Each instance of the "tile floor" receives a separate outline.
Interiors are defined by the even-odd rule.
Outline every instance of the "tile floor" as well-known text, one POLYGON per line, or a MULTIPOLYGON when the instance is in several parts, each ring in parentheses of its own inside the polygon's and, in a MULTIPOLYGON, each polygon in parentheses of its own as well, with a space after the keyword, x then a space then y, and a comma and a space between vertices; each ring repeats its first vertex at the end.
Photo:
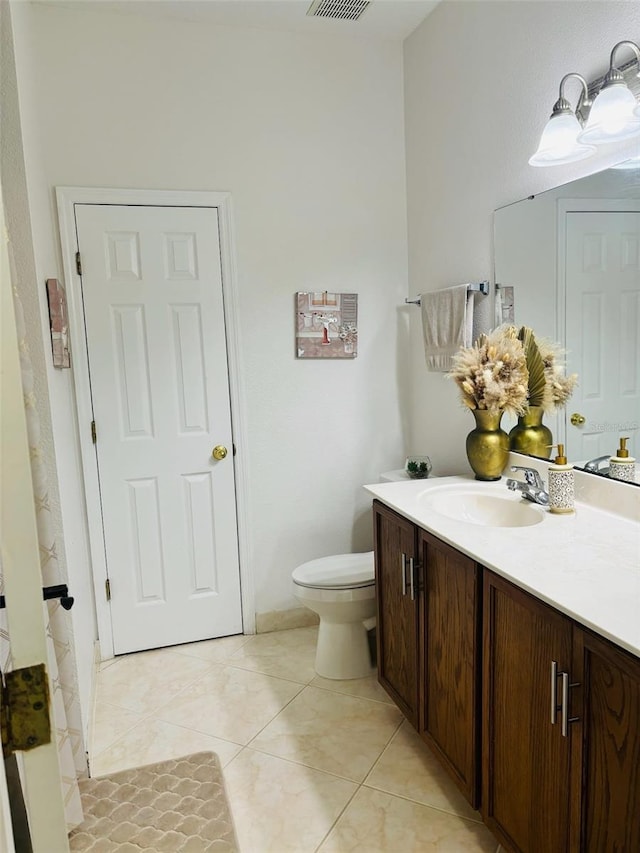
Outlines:
POLYGON ((90 752, 93 776, 203 750, 213 750, 220 756, 242 853, 399 853, 466 853, 474 850, 496 853, 497 843, 372 676, 366 679, 337 682, 316 676, 313 666, 317 628, 304 628, 246 637, 237 636, 120 657, 102 664, 98 675, 97 696, 90 752))

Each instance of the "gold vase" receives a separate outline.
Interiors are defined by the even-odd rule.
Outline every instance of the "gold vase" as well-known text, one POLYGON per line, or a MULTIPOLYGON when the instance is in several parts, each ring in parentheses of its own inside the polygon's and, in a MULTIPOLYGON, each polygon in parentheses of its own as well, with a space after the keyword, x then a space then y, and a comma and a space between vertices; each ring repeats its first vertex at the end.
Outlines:
POLYGON ((551 447, 553 439, 550 429, 542 423, 543 411, 542 407, 533 406, 528 408, 524 415, 518 417, 517 425, 509 432, 510 449, 522 453, 549 459, 551 453, 551 447))
POLYGON ((493 413, 486 410, 474 409, 472 413, 476 421, 476 427, 468 435, 466 441, 466 451, 469 462, 478 480, 487 481, 499 480, 508 460, 509 450, 509 438, 506 432, 500 428, 500 423, 503 412, 493 413))

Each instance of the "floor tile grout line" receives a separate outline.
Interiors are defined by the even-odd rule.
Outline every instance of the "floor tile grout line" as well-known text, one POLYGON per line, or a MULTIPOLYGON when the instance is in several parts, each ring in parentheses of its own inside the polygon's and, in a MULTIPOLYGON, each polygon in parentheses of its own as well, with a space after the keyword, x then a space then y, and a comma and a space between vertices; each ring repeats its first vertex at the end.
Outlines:
POLYGON ((295 759, 268 752, 266 749, 253 746, 249 743, 245 747, 262 755, 284 761, 296 766, 305 768, 314 772, 322 773, 341 781, 345 781, 360 787, 364 783, 357 780, 323 768, 319 768, 295 759))
POLYGON ((320 690, 325 690, 328 692, 336 693, 340 695, 349 696, 354 698, 365 699, 384 705, 391 707, 397 707, 393 702, 382 699, 377 699, 373 697, 368 697, 362 696, 356 693, 336 689, 323 685, 314 684, 312 679, 308 686, 310 686, 320 690))
POLYGON ((451 810, 415 799, 407 795, 381 788, 369 783, 365 780, 361 785, 361 787, 401 799, 414 804, 420 806, 454 817, 459 818, 473 824, 483 824, 482 817, 476 818, 470 817, 451 810))
POLYGON ((300 685, 300 690, 286 702, 286 704, 263 726, 260 729, 248 742, 245 746, 250 746, 253 742, 264 730, 267 726, 274 722, 277 717, 301 694, 308 685, 300 685))
POLYGON ((285 762, 296 767, 301 767, 314 773, 319 773, 336 780, 345 782, 361 787, 362 783, 355 780, 331 771, 306 764, 291 758, 270 753, 263 749, 247 744, 242 748, 264 756, 285 762))
MULTIPOLYGON (((214 638, 207 640, 195 641, 194 644, 211 642, 214 643, 218 640, 230 639, 232 637, 242 637, 244 638, 241 644, 230 654, 234 654, 246 645, 255 635, 237 634, 214 638)), ((167 647, 172 649, 177 653, 187 657, 203 660, 207 660, 199 655, 190 654, 185 651, 180 651, 183 647, 193 645, 190 643, 167 647)))
POLYGON ((361 784, 365 784, 373 771, 389 748, 391 744, 395 739, 403 725, 405 721, 404 715, 402 716, 396 728, 381 751, 377 758, 366 775, 361 784))
POLYGON ((347 693, 339 691, 335 691, 328 688, 320 687, 310 682, 306 686, 314 689, 321 690, 343 697, 360 701, 373 703, 378 706, 382 706, 392 710, 396 710, 401 713, 395 704, 385 702, 355 694, 347 693))
POLYGON ((318 845, 314 848, 314 853, 318 853, 318 852, 349 807, 361 789, 362 787, 362 783, 357 785, 356 789, 346 803, 323 837, 318 845))
MULTIPOLYGON (((105 753, 117 745, 129 734, 136 728, 153 717, 152 713, 139 720, 132 726, 125 731, 107 746, 98 752, 90 750, 89 755, 89 759, 91 765, 105 753)), ((243 745, 225 738, 210 734, 206 732, 176 723, 156 718, 158 722, 200 735, 212 738, 219 741, 224 741, 235 746, 243 747, 243 745)))
MULTIPOLYGON (((363 782, 359 784, 357 788, 343 808, 314 851, 314 853, 318 853, 329 836, 352 803, 355 798, 361 791, 364 787, 368 790, 384 794, 392 798, 400 800, 434 811, 439 812, 451 817, 465 821, 471 824, 476 824, 483 825, 483 821, 477 821, 471 818, 411 799, 405 796, 395 793, 378 789, 363 782)), ((493 853, 501 853, 500 844, 493 853)))
MULTIPOLYGON (((210 663, 203 661, 206 665, 206 669, 202 671, 190 681, 186 683, 173 694, 170 699, 157 706, 154 710, 142 712, 128 708, 122 705, 118 705, 112 701, 107 704, 116 705, 116 706, 132 713, 141 713, 145 717, 150 716, 174 699, 191 686, 208 672, 218 666, 219 664, 212 662, 210 663)), ((96 692, 97 697, 99 690, 99 683, 96 692)), ((160 690, 164 689, 161 685, 160 690)))
MULTIPOLYGON (((380 753, 361 781, 356 780, 325 769, 318 768, 300 761, 290 758, 286 758, 254 745, 254 742, 264 730, 266 728, 277 719, 296 698, 300 697, 306 688, 303 688, 258 732, 245 746, 265 755, 287 761, 298 766, 306 767, 312 770, 328 774, 342 780, 350 782, 359 786, 362 786, 377 763, 382 755, 386 750, 405 720, 401 718, 394 731, 390 736, 388 740, 382 748, 380 753)), ((363 697, 352 697, 351 698, 360 699, 363 697)), ((337 694, 343 696, 348 694, 337 694)), ((313 685, 306 685, 307 688, 313 685)), ((386 703, 376 703, 384 705, 386 703)), ((364 700, 367 701, 376 701, 374 700, 364 700)))
MULTIPOLYGON (((445 813, 468 820, 475 823, 484 823, 480 817, 478 819, 462 815, 457 812, 452 811, 411 798, 411 797, 381 788, 368 781, 385 754, 397 737, 407 720, 403 718, 395 731, 367 774, 360 786, 373 790, 376 790, 417 804, 426 806, 445 813)), ((428 745, 424 744, 425 749, 429 749, 428 745)))
POLYGON ((275 678, 304 686, 308 686, 313 678, 309 681, 304 681, 290 677, 274 674, 238 665, 226 660, 225 664, 232 668, 240 670, 244 672, 250 672, 259 675, 275 678))
MULTIPOLYGON (((295 696, 294 696, 278 711, 276 715, 257 732, 247 744, 249 747, 255 740, 264 730, 266 728, 278 718, 294 700, 301 696, 304 691, 314 685, 308 684, 301 687, 303 688, 297 692, 295 696)), ((351 698, 368 702, 370 701, 375 702, 375 700, 369 700, 362 697, 358 697, 350 696, 347 694, 336 694, 344 697, 351 698)), ((386 703, 375 703, 375 704, 384 706, 386 703)), ((383 752, 388 745, 388 743, 383 747, 383 752)), ((402 724, 402 718, 398 725, 398 726, 402 724)), ((391 738, 395 735, 391 735, 391 738)), ((270 752, 265 754, 271 754, 270 752)))

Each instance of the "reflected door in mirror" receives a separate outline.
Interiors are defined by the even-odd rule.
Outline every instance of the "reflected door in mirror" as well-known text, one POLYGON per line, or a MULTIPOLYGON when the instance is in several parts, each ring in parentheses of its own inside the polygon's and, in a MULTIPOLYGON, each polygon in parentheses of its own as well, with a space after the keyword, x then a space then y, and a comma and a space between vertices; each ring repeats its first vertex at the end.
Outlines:
POLYGON ((568 372, 578 372, 579 384, 570 403, 568 416, 575 411, 584 416, 584 422, 571 425, 567 416, 567 456, 572 460, 587 460, 606 454, 613 455, 620 435, 628 435, 631 455, 638 456, 640 419, 640 212, 620 211, 580 212, 566 213, 566 340, 568 372))

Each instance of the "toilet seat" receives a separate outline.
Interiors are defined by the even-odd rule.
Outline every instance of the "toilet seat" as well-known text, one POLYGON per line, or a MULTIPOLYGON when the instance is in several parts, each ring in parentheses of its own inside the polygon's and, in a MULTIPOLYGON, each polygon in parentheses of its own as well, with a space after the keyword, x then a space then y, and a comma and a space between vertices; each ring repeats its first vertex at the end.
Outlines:
POLYGON ((309 561, 297 567, 292 574, 292 580, 296 585, 310 589, 323 590, 352 590, 370 587, 375 585, 374 568, 374 551, 363 553, 334 555, 309 561))

